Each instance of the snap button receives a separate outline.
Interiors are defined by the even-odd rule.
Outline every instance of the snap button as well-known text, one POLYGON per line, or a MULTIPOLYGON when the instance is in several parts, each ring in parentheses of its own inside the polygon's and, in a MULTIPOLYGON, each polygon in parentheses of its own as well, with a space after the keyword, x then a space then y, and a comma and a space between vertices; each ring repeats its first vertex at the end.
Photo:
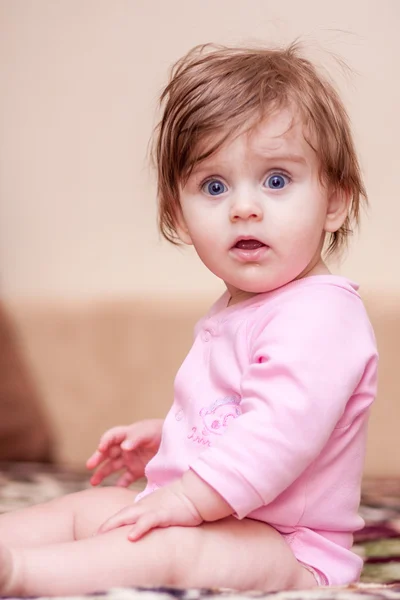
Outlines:
POLYGON ((209 331, 205 331, 203 334, 203 340, 206 342, 210 341, 211 337, 211 335, 209 331))

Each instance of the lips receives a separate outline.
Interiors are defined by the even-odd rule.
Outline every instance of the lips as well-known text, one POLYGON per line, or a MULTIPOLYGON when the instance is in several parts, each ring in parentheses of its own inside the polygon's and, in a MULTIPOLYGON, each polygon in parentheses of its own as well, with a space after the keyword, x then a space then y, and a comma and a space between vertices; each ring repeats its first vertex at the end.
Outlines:
POLYGON ((244 238, 240 239, 235 243, 233 247, 236 248, 243 250, 256 250, 266 245, 256 239, 242 239, 244 238))
POLYGON ((242 236, 237 238, 233 246, 230 248, 230 256, 241 263, 254 263, 259 264, 266 259, 270 249, 269 246, 257 239, 249 236, 242 236))

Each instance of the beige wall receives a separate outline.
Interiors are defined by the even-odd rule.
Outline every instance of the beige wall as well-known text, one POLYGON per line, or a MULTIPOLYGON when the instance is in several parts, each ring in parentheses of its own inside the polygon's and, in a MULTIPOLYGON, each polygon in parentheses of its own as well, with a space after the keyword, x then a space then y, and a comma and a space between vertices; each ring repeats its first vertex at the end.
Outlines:
POLYGON ((193 45, 209 41, 226 43, 290 41, 303 34, 313 53, 317 46, 341 55, 356 73, 347 80, 324 52, 316 52, 335 71, 348 103, 371 199, 371 211, 353 251, 341 270, 369 288, 400 288, 398 224, 400 220, 400 178, 398 174, 400 127, 400 43, 399 39, 400 3, 396 0, 301 0, 60 0, 0 0, 0 270, 2 293, 7 296, 74 297, 121 296, 158 291, 163 293, 212 294, 221 287, 190 252, 180 252, 159 241, 155 225, 154 181, 146 166, 146 146, 154 121, 154 110, 170 64, 193 45))

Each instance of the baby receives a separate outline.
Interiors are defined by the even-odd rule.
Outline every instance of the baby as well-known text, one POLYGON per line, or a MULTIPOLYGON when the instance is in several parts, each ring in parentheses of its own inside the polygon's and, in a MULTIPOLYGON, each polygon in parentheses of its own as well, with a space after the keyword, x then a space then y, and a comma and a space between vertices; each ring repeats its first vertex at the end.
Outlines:
POLYGON ((123 470, 117 486, 95 488, 0 517, 0 593, 25 596, 83 594, 115 586, 160 585, 254 589, 269 591, 346 584, 358 580, 363 560, 352 552, 353 533, 364 525, 358 513, 369 409, 376 393, 377 353, 373 332, 355 284, 330 273, 322 257, 342 249, 366 197, 346 113, 332 85, 292 46, 282 50, 198 47, 178 62, 162 95, 163 111, 156 142, 160 230, 169 241, 192 245, 207 268, 226 284, 226 291, 196 327, 194 343, 176 377, 173 404, 165 420, 150 420, 108 430, 88 463, 94 486, 115 471, 123 470), (138 495, 127 486, 145 474, 148 486, 138 495))

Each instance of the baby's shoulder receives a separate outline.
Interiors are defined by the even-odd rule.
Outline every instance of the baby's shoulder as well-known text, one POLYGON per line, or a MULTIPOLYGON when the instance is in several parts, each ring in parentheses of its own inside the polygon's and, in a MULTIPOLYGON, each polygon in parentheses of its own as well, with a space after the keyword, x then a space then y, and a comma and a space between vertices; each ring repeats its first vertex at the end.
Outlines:
POLYGON ((260 302, 253 316, 257 319, 263 314, 283 315, 293 313, 298 313, 304 315, 309 314, 315 317, 316 313, 328 314, 337 314, 344 310, 357 311, 366 314, 362 300, 359 294, 357 285, 342 277, 328 276, 316 276, 295 281, 280 288, 268 294, 261 295, 260 302))
POLYGON ((316 338, 327 332, 331 333, 343 331, 349 334, 364 335, 370 338, 374 336, 368 315, 358 291, 358 286, 345 278, 336 276, 326 275, 307 278, 293 282, 265 296, 253 312, 249 316, 247 326, 248 334, 252 337, 259 335, 267 329, 279 332, 299 332, 299 336, 306 330, 316 338))

